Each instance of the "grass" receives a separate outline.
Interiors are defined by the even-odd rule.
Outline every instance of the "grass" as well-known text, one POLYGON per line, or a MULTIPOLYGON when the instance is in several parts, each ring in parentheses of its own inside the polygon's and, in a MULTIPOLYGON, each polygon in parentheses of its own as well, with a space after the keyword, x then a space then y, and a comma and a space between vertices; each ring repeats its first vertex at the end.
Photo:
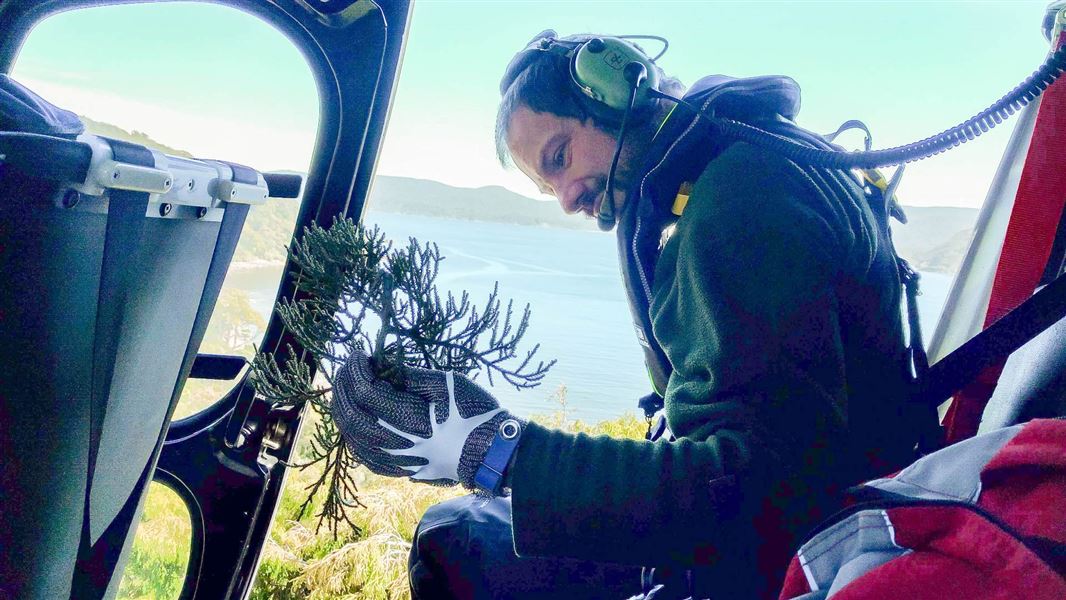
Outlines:
MULTIPOLYGON (((353 512, 359 531, 343 526, 335 539, 325 526, 317 529, 317 501, 303 517, 298 514, 307 486, 317 477, 316 468, 301 470, 291 468, 259 567, 251 597, 255 600, 324 599, 409 600, 407 579, 407 559, 415 529, 422 514, 430 505, 467 493, 462 487, 440 488, 401 479, 381 477, 360 469, 360 502, 365 506, 353 512)), ((122 599, 169 599, 178 597, 184 576, 191 532, 188 525, 188 513, 179 497, 161 484, 152 484, 118 597, 122 599)), ((626 438, 643 439, 646 423, 629 412, 617 419, 591 424, 572 419, 564 387, 556 391, 552 397, 558 411, 532 419, 543 425, 567 431, 626 438)))
POLYGON ((181 498, 169 488, 161 484, 152 482, 117 597, 124 599, 151 600, 177 598, 182 588, 188 561, 191 542, 191 528, 189 512, 181 498))

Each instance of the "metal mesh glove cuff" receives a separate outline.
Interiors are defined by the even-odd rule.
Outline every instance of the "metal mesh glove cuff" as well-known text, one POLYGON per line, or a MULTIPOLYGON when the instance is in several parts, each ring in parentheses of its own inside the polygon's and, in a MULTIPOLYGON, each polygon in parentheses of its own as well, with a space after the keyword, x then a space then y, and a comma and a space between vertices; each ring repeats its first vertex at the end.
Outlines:
POLYGON ((474 483, 475 476, 485 457, 499 427, 502 422, 508 419, 513 419, 519 422, 524 429, 526 422, 515 417, 506 411, 501 411, 489 421, 476 428, 467 439, 463 449, 458 470, 460 481, 464 486, 475 491, 479 490, 474 483))

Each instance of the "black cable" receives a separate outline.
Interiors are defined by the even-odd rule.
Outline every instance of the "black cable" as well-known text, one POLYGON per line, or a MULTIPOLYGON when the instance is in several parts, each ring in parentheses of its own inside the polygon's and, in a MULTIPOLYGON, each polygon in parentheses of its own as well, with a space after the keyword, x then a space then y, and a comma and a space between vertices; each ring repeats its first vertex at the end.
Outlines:
POLYGON ((663 47, 659 53, 654 57, 649 59, 651 62, 655 62, 665 54, 669 47, 669 43, 667 39, 661 36, 640 34, 641 35, 623 35, 617 36, 621 39, 645 39, 658 41, 662 43, 663 47))
POLYGON ((721 135, 738 139, 772 150, 803 164, 836 169, 862 168, 867 169, 913 162, 938 154, 975 138, 994 127, 1037 98, 1066 70, 1066 46, 1053 52, 1033 74, 989 107, 956 126, 935 135, 913 143, 880 150, 847 152, 833 151, 805 146, 785 137, 736 120, 714 116, 683 100, 655 90, 648 90, 651 95, 672 101, 686 107, 702 118, 721 135))
POLYGON ((616 143, 616 149, 612 161, 605 186, 604 198, 601 200, 600 207, 597 213, 597 224, 601 231, 610 231, 615 224, 614 209, 614 179, 616 170, 622 150, 630 116, 634 105, 639 86, 638 84, 632 86, 627 107, 624 113, 616 143))

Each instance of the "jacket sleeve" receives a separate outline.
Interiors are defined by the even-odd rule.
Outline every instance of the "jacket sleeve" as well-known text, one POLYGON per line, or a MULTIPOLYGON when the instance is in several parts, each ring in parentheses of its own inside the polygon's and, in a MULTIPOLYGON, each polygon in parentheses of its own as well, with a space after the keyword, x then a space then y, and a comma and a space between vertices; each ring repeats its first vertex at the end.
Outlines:
POLYGON ((665 398, 667 420, 679 441, 671 443, 624 441, 553 432, 531 424, 519 446, 512 473, 514 530, 517 552, 641 564, 705 564, 726 553, 758 553, 758 544, 741 544, 762 536, 790 536, 807 527, 818 508, 810 489, 827 473, 841 473, 847 414, 843 353, 834 283, 855 240, 847 223, 838 221, 824 200, 808 193, 804 183, 742 144, 717 158, 696 184, 685 213, 657 263, 652 311, 653 330, 674 368, 665 398))

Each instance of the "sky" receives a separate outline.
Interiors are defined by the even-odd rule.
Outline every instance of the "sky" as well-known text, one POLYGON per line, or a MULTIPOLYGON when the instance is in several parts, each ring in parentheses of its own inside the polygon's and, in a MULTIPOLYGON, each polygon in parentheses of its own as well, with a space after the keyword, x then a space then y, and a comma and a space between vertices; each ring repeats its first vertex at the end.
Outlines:
MULTIPOLYGON (((844 120, 859 118, 872 128, 875 148, 898 145, 938 133, 982 110, 1031 73, 1043 61, 1048 45, 1039 30, 1046 2, 906 1, 889 2, 507 1, 416 0, 399 82, 377 173, 431 179, 462 187, 501 185, 531 197, 541 197, 521 173, 497 164, 493 135, 499 78, 508 60, 542 29, 553 28, 563 35, 580 32, 662 35, 671 45, 658 64, 687 84, 712 73, 742 76, 781 74, 795 78, 804 91, 799 124, 818 132, 833 131, 844 120)), ((318 96, 304 59, 285 37, 249 15, 223 5, 183 3, 92 8, 58 15, 38 25, 24 46, 12 74, 51 101, 96 119, 144 132, 163 143, 204 156, 244 162, 262 170, 307 168, 318 124, 318 96)), ((980 206, 1012 129, 1013 122, 949 153, 908 166, 899 193, 904 205, 980 206)), ((842 142, 858 148, 862 137, 854 135, 842 142)))

